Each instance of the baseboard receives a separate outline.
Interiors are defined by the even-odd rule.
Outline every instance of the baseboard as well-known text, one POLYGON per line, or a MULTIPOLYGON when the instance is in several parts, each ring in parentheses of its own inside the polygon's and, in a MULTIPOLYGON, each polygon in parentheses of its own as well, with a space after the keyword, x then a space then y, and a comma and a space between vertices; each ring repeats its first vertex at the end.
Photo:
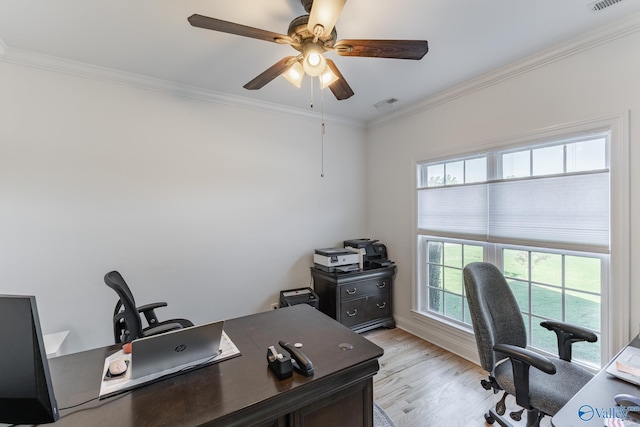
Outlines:
POLYGON ((410 318, 394 315, 396 326, 408 332, 478 365, 480 365, 475 339, 473 334, 456 327, 444 324, 443 323, 429 318, 418 313, 411 313, 412 317, 410 318))

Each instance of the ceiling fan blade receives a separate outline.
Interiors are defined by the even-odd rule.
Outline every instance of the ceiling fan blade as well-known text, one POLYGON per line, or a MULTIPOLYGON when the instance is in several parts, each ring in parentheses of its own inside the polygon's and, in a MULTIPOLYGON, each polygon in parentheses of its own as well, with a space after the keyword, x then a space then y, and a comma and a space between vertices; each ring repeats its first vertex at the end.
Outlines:
POLYGON ((251 90, 255 90, 260 89, 280 75, 288 70, 298 59, 294 56, 290 56, 282 59, 249 82, 243 86, 246 89, 251 90))
POLYGON ((398 59, 407 59, 420 60, 428 51, 428 42, 425 40, 339 40, 334 47, 336 52, 342 56, 375 57, 398 59))
POLYGON ((230 22, 197 14, 194 14, 187 19, 192 26, 232 34, 278 43, 290 43, 291 39, 285 35, 231 22, 230 22))
POLYGON ((328 37, 332 32, 336 22, 347 0, 313 0, 308 21, 308 28, 311 33, 319 37, 328 37))
POLYGON ((334 95, 338 100, 344 100, 349 98, 355 94, 333 61, 327 58, 327 64, 331 70, 338 78, 335 82, 329 85, 330 89, 334 95))

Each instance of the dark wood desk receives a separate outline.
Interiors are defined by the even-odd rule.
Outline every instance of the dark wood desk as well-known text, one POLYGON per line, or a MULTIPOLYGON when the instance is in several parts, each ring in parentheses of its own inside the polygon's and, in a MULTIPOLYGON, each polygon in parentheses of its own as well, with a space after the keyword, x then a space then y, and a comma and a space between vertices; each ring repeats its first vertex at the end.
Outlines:
MULTIPOLYGON (((129 393, 99 401, 93 401, 77 408, 61 411, 62 416, 56 426, 204 426, 326 426, 330 425, 373 426, 373 390, 372 377, 379 369, 378 359, 383 353, 382 349, 334 320, 307 305, 303 304, 225 321, 225 331, 242 352, 241 356, 144 386, 129 393), (286 380, 278 380, 268 368, 266 358, 268 345, 277 345, 279 340, 303 343, 303 350, 313 362, 315 375, 308 378, 296 373, 286 380), (353 345, 353 350, 342 350, 339 346, 342 342, 353 345)), ((49 362, 56 397, 60 408, 77 404, 97 396, 105 357, 118 348, 111 346, 55 358, 49 362)))
MULTIPOLYGON (((625 393, 640 396, 640 387, 619 379, 609 374, 605 370, 608 364, 599 372, 552 418, 551 422, 554 427, 589 427, 594 426, 603 427, 605 419, 598 414, 609 414, 610 419, 617 411, 614 399, 615 394, 625 393)), ((629 345, 640 348, 640 341, 637 336, 629 345)))

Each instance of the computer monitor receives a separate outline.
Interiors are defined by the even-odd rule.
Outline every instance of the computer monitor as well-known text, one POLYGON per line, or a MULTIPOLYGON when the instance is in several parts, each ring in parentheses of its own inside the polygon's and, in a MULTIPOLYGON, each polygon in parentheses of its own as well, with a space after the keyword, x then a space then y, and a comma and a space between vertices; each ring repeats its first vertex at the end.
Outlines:
POLYGON ((35 300, 35 296, 0 295, 0 342, 2 346, 0 353, 0 423, 21 424, 39 424, 55 422, 59 416, 53 389, 35 300))

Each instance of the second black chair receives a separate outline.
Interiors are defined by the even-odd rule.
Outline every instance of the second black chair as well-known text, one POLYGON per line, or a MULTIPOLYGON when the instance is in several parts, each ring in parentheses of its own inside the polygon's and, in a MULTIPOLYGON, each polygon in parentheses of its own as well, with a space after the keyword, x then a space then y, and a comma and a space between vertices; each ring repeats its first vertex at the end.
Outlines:
MULTIPOLYGON (((577 326, 550 320, 541 322, 541 326, 555 332, 557 336, 559 357, 546 357, 527 349, 527 334, 522 314, 512 291, 501 271, 493 264, 477 262, 469 264, 464 268, 464 283, 481 365, 489 374, 489 379, 481 381, 485 390, 504 390, 505 394, 496 407, 496 411, 491 410, 484 416, 489 425, 497 421, 501 426, 511 426, 502 416, 506 412, 505 399, 508 394, 514 395, 517 404, 527 411, 526 427, 539 427, 541 418, 545 415, 553 416, 568 400, 590 380, 593 375, 571 361, 571 344, 581 341, 594 342, 598 339, 593 332, 577 326)), ((522 411, 514 411, 510 416, 517 422, 521 416, 522 411)))
POLYGON ((186 319, 172 319, 161 322, 159 322, 154 309, 167 306, 167 302, 161 302, 149 304, 137 307, 132 293, 127 284, 120 273, 116 271, 111 271, 105 275, 104 280, 107 286, 111 288, 118 294, 119 300, 116 304, 113 315, 113 326, 115 343, 125 343, 130 342, 135 339, 167 332, 173 330, 193 326, 192 322, 186 319), (144 314, 148 327, 144 327, 140 314, 144 314))

